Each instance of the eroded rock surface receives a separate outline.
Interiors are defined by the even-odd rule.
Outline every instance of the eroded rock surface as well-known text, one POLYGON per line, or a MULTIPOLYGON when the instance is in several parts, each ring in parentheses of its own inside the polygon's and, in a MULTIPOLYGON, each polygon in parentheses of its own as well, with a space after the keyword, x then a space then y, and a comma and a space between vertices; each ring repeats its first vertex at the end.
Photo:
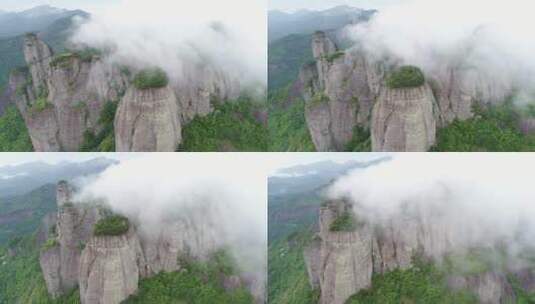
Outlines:
POLYGON ((86 304, 115 304, 121 302, 137 291, 139 278, 139 265, 143 263, 143 257, 138 238, 132 228, 127 234, 116 236, 93 236, 87 243, 80 260, 80 267, 79 282, 81 303, 86 304))
POLYGON ((181 124, 179 114, 178 100, 174 92, 169 86, 158 88, 141 90, 134 87, 130 87, 121 101, 115 119, 116 148, 117 152, 148 151, 174 152, 181 141, 181 124))
POLYGON ((428 151, 434 145, 435 141, 436 124, 434 110, 436 102, 433 93, 428 85, 424 85, 416 88, 404 88, 396 89, 384 88, 378 98, 373 111, 372 117, 373 117, 371 129, 372 151, 389 152, 403 151, 410 152, 428 151))

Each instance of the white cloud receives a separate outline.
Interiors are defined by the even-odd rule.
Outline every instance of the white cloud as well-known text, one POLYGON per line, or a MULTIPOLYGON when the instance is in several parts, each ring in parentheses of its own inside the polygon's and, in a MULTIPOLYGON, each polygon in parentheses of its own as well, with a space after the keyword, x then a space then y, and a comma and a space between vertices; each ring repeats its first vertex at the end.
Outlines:
POLYGON ((172 76, 177 78, 189 76, 196 64, 209 63, 241 80, 243 84, 266 84, 267 58, 267 45, 266 4, 264 0, 235 0, 223 1, 207 0, 187 1, 157 0, 150 1, 142 0, 122 0, 117 4, 111 5, 94 13, 90 22, 83 24, 72 40, 97 47, 114 46, 115 50, 113 58, 121 63, 134 64, 142 67, 156 65, 164 69, 172 76))
POLYGON ((467 67, 475 67, 495 79, 507 81, 524 88, 532 86, 532 77, 535 73, 535 41, 532 37, 532 30, 535 26, 535 21, 532 17, 533 3, 525 0, 497 0, 493 1, 479 0, 464 1, 460 0, 409 0, 383 8, 368 25, 357 25, 349 29, 356 41, 361 42, 370 53, 377 54, 387 52, 403 59, 405 63, 417 65, 428 71, 448 62, 460 62, 467 67))
POLYGON ((532 184, 535 176, 532 166, 535 161, 535 156, 530 154, 477 153, 473 154, 461 153, 455 154, 408 153, 396 155, 394 159, 366 169, 355 171, 337 181, 330 190, 330 196, 334 198, 347 197, 353 201, 359 217, 378 224, 388 223, 391 219, 399 219, 412 212, 424 217, 426 222, 432 222, 438 227, 447 227, 442 233, 450 233, 452 243, 460 250, 505 241, 508 245, 511 252, 531 246, 535 240, 535 226, 532 221, 535 216, 535 189, 532 184))

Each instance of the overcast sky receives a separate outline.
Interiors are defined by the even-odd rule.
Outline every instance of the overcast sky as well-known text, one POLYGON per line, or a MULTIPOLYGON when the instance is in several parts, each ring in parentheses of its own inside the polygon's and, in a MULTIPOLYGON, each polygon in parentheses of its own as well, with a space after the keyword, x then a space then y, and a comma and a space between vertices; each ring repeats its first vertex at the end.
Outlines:
POLYGON ((120 0, 0 0, 0 10, 11 11, 18 11, 30 8, 41 5, 49 5, 60 8, 75 9, 82 9, 91 12, 100 9, 104 8, 111 3, 116 3, 120 0))
MULTIPOLYGON (((245 160, 247 166, 257 166, 259 171, 267 174, 274 173, 278 170, 299 165, 329 160, 338 162, 357 161, 367 161, 383 157, 388 154, 382 153, 268 153, 192 153, 203 155, 204 159, 214 159, 214 161, 230 161, 243 157, 244 159, 249 158, 249 164, 245 160)), ((120 160, 124 160, 146 156, 154 153, 64 153, 0 153, 0 167, 4 166, 30 162, 41 161, 54 164, 65 161, 76 162, 81 162, 92 159, 102 157, 110 158, 120 160)), ((166 157, 170 154, 179 161, 181 157, 188 158, 191 153, 160 153, 162 159, 166 157)), ((205 162, 199 165, 206 166, 205 162)))
POLYGON ((63 152, 57 153, 35 153, 31 152, 29 153, 0 153, 0 167, 4 166, 30 162, 40 161, 54 164, 65 161, 76 162, 81 162, 95 158, 104 157, 113 159, 122 160, 138 157, 143 155, 145 153, 67 153, 63 152))
POLYGON ((373 8, 378 9, 387 5, 394 4, 398 3, 406 0, 269 0, 269 9, 274 10, 293 11, 303 9, 317 10, 321 10, 341 5, 345 5, 367 9, 373 8))

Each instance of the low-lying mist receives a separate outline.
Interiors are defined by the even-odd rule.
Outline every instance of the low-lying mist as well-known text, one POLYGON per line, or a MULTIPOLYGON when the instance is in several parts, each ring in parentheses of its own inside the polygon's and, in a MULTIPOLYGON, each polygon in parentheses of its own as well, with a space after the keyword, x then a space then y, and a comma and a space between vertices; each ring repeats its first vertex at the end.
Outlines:
POLYGON ((113 211, 128 217, 143 235, 155 238, 161 233, 169 232, 174 223, 185 220, 196 227, 212 230, 203 232, 216 237, 220 246, 230 249, 244 272, 256 274, 261 282, 265 280, 267 237, 267 193, 265 177, 266 173, 261 167, 243 166, 244 163, 254 164, 260 160, 256 156, 228 153, 188 154, 158 153, 124 161, 107 169, 97 177, 83 181, 75 201, 82 202, 101 200, 113 211))
MULTIPOLYGON (((357 170, 341 178, 328 190, 329 198, 344 198, 352 200, 357 217, 375 225, 386 226, 393 221, 411 219, 415 222, 432 228, 433 233, 445 234, 449 245, 440 252, 435 252, 438 256, 458 251, 462 252, 475 248, 504 248, 510 257, 518 257, 532 250, 535 239, 535 172, 532 165, 535 161, 535 156, 527 154, 442 154, 398 154, 392 160, 364 169, 357 170)), ((401 225, 399 233, 403 234, 408 226, 401 225)))
POLYGON ((109 4, 105 9, 94 12, 89 21, 81 23, 77 31, 72 38, 73 43, 86 45, 97 48, 111 50, 111 58, 114 62, 141 69, 156 66, 164 69, 171 78, 179 81, 183 79, 202 81, 194 78, 204 76, 195 74, 199 71, 199 67, 206 65, 240 80, 244 87, 251 86, 266 85, 267 51, 266 4, 264 0, 233 0, 227 1, 199 0, 190 2, 167 0, 122 0, 117 4, 109 4))
MULTIPOLYGON (((532 30, 535 26, 535 20, 532 16, 532 2, 523 0, 498 0, 494 1, 476 0, 467 1, 459 0, 407 0, 381 8, 369 23, 356 25, 348 27, 349 36, 370 54, 380 58, 386 55, 400 58, 404 64, 417 65, 429 73, 435 73, 448 67, 464 71, 475 70, 489 78, 496 88, 502 86, 508 89, 512 86, 520 91, 518 101, 527 102, 533 96, 533 75, 535 75, 535 41, 532 37, 532 30)), ((476 82, 481 80, 477 78, 470 80, 476 82)))

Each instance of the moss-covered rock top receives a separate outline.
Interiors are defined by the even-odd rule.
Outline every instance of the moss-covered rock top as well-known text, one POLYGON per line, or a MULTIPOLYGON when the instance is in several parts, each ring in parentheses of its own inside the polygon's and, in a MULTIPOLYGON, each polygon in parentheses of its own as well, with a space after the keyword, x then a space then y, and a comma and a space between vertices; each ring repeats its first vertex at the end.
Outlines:
POLYGON ((143 70, 136 74, 134 78, 133 82, 136 88, 142 90, 154 88, 158 88, 165 87, 168 83, 168 78, 166 73, 162 69, 158 68, 147 69, 143 70))
POLYGON ((118 215, 112 215, 100 220, 95 224, 94 229, 94 236, 113 236, 122 235, 126 233, 129 229, 130 224, 128 218, 118 215))
POLYGON ((425 81, 425 77, 423 73, 420 68, 413 66, 402 66, 390 75, 387 80, 387 84, 389 88, 407 88, 418 87, 424 85, 425 81))
POLYGON ((354 231, 357 229, 357 221, 354 215, 349 212, 346 211, 336 218, 331 224, 329 228, 329 230, 333 232, 354 231))

